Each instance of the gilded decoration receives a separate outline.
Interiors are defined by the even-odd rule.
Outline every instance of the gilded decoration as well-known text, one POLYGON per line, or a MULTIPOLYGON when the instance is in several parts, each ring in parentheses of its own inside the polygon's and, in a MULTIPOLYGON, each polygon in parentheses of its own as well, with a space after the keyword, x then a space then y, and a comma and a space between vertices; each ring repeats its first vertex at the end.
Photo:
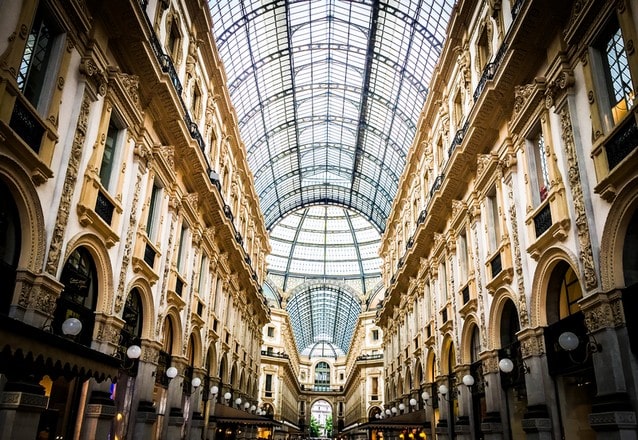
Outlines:
POLYGON ((85 141, 90 105, 90 100, 86 92, 83 97, 77 124, 71 149, 67 170, 64 181, 62 193, 60 197, 60 203, 49 249, 47 261, 45 266, 46 272, 55 277, 57 274, 65 231, 67 226, 71 209, 71 200, 73 196, 73 190, 76 185, 83 148, 85 141))
POLYGON ((574 137, 569 111, 566 105, 560 110, 559 114, 561 121, 562 132, 561 136, 563 141, 565 154, 567 158, 568 168, 568 177, 571 189, 575 213, 575 221, 577 232, 577 236, 580 249, 579 256, 583 266, 585 286, 587 290, 591 290, 598 285, 589 230, 588 220, 586 211, 582 185, 578 162, 574 137))

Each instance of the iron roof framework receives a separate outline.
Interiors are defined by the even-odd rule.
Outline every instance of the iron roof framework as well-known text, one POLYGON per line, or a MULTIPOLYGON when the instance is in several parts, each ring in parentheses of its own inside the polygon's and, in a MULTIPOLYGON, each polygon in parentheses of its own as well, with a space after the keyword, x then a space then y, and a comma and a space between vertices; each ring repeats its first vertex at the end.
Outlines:
POLYGON ((293 323, 293 332, 299 352, 309 355, 321 347, 320 354, 330 353, 336 357, 348 352, 351 340, 361 309, 361 304, 350 292, 335 285, 323 284, 317 284, 305 289, 290 298, 287 306, 287 310, 293 323))
POLYGON ((360 214, 382 233, 394 199, 407 154, 416 133, 416 125, 428 92, 427 86, 441 51, 452 6, 452 0, 264 0, 257 2, 242 0, 209 0, 215 39, 227 74, 230 96, 238 116, 239 127, 267 227, 271 231, 288 214, 313 205, 338 205, 360 214))

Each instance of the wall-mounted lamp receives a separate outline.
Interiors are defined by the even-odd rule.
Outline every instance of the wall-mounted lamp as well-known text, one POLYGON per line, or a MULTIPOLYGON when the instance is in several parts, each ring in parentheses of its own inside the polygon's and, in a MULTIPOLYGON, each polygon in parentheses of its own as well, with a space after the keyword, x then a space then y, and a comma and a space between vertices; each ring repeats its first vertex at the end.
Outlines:
POLYGON ((210 394, 214 396, 216 396, 218 393, 219 392, 219 388, 216 386, 212 386, 210 389, 210 394))
POLYGON ((430 396, 429 392, 425 391, 423 391, 421 395, 421 397, 425 404, 429 406, 432 406, 432 404, 430 401, 430 396))
POLYGON ((122 358, 121 361, 120 369, 125 372, 130 376, 134 376, 136 373, 136 361, 140 358, 142 351, 141 347, 137 345, 133 344, 127 348, 126 352, 124 357, 116 348, 114 356, 122 358))
POLYGON ((401 403, 399 405, 399 411, 403 412, 405 409, 405 404, 401 403))
POLYGON ((473 386, 475 384, 475 380, 473 376, 469 374, 467 374, 463 376, 462 381, 464 385, 465 385, 469 388, 473 386))
POLYGON ((390 416, 392 413, 390 409, 389 408, 385 410, 385 414, 388 416, 390 416))
MULTIPOLYGON (((507 358, 502 358, 499 362, 499 368, 503 373, 507 374, 511 373, 514 369, 514 363, 511 359, 507 358)), ((523 360, 519 365, 520 372, 527 375, 530 371, 530 369, 523 360)))
POLYGON ((175 367, 169 367, 166 371, 165 373, 169 380, 171 380, 175 378, 177 376, 178 372, 177 368, 175 367))
POLYGON ((417 400, 415 398, 411 398, 409 401, 409 405, 412 407, 413 407, 417 405, 417 400))
POLYGON ((441 396, 446 400, 448 400, 448 396, 449 390, 448 386, 444 384, 443 384, 439 386, 438 391, 441 396))
POLYGON ((239 407, 241 405, 242 401, 240 397, 239 397, 235 399, 235 404, 239 407))
POLYGON ((248 410, 250 406, 250 402, 246 401, 243 406, 244 406, 244 410, 247 411, 248 411, 248 410))
POLYGON ((396 415, 398 412, 397 408, 396 407, 392 407, 391 410, 392 415, 396 415))
POLYGON ((250 412, 253 413, 255 413, 256 409, 257 409, 255 405, 252 405, 250 408, 250 412))
POLYGON ((602 352, 602 346, 597 341, 593 335, 589 334, 585 343, 585 358, 579 361, 573 358, 572 353, 580 346, 581 342, 580 338, 574 333, 570 331, 565 331, 559 335, 558 342, 560 348, 567 352, 572 362, 578 364, 584 363, 588 360, 590 353, 602 352))
POLYGON ((198 377, 194 377, 191 381, 191 385, 193 389, 194 392, 196 392, 199 388, 200 387, 202 382, 200 378, 198 377))
POLYGON ((227 404, 231 400, 232 396, 230 392, 227 392, 224 394, 224 398, 227 404))
POLYGON ((77 336, 81 332, 82 328, 82 323, 79 319, 72 317, 68 318, 62 323, 61 328, 64 335, 71 336, 77 336))

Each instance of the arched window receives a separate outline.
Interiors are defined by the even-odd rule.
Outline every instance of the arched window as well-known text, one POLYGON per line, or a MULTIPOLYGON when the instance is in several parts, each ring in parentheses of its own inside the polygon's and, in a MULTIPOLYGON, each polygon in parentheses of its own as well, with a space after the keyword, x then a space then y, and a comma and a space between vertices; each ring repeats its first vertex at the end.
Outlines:
POLYGON ((80 247, 73 252, 65 263, 60 280, 64 287, 60 297, 57 302, 53 323, 54 332, 61 334, 62 323, 69 318, 78 318, 82 324, 82 331, 76 336, 69 336, 77 342, 87 346, 91 343, 94 325, 94 310, 97 297, 97 274, 93 259, 86 248, 80 247))
MULTIPOLYGON (((124 324, 120 334, 120 342, 118 348, 120 359, 127 359, 127 349, 133 345, 141 346, 141 340, 143 317, 141 297, 138 290, 135 288, 128 294, 124 307, 122 317, 124 324)), ((133 375, 137 374, 138 363, 134 362, 131 371, 133 375)))
POLYGON ((4 286, 0 298, 0 313, 8 313, 15 287, 16 271, 18 264, 20 254, 21 242, 21 235, 20 220, 18 210, 9 190, 4 183, 0 180, 0 192, 3 196, 0 200, 0 278, 4 286))
POLYGON ((330 367, 327 362, 322 362, 317 363, 315 370, 315 380, 314 391, 329 391, 330 387, 330 367))
POLYGON ((120 344, 125 350, 131 345, 135 344, 140 346, 143 321, 143 314, 141 297, 137 289, 133 289, 128 296, 124 308, 122 318, 125 322, 121 332, 120 344))

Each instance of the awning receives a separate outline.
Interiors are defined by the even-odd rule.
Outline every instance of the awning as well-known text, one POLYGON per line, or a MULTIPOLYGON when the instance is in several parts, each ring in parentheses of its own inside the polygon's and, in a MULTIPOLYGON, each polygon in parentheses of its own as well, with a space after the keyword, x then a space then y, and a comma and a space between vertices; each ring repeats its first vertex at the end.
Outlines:
POLYGON ((0 315, 0 373, 17 376, 28 374, 48 375, 54 380, 58 377, 63 376, 69 379, 77 377, 87 379, 92 377, 99 381, 109 378, 117 379, 120 363, 118 359, 80 344, 68 339, 6 316, 0 315))
POLYGON ((357 428, 364 429, 394 429, 417 428, 422 428, 429 425, 430 422, 426 419, 426 415, 424 410, 419 410, 417 411, 411 412, 399 415, 376 420, 361 424, 357 428))
POLYGON ((218 423, 260 426, 269 426, 280 425, 280 422, 270 418, 256 415, 248 412, 218 403, 216 403, 214 409, 213 413, 210 418, 218 423))

